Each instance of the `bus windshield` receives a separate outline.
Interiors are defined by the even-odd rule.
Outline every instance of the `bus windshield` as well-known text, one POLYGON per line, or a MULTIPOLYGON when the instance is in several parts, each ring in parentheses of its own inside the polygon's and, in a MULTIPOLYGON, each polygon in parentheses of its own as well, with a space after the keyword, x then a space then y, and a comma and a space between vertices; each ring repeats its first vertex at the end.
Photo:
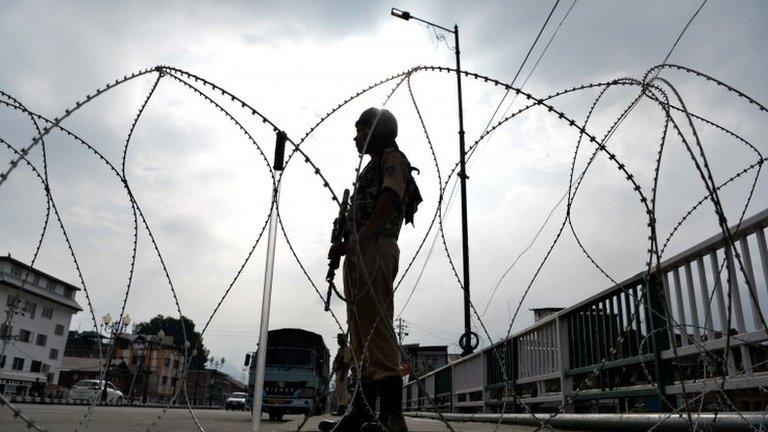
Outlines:
POLYGON ((311 362, 311 354, 309 350, 303 349, 277 348, 268 348, 267 353, 266 364, 276 366, 284 365, 299 366, 308 366, 311 362))

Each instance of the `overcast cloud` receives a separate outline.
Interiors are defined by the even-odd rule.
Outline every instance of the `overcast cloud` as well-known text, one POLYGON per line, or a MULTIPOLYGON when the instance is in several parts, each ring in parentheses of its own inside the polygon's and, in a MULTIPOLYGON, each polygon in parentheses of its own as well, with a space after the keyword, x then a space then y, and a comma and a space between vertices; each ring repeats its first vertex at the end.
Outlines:
MULTIPOLYGON (((163 63, 214 81, 254 106, 297 141, 329 109, 374 81, 418 65, 453 66, 452 40, 441 42, 424 26, 391 18, 389 7, 399 7, 443 25, 461 25, 463 68, 509 82, 554 2, 522 1, 385 3, 381 2, 210 2, 117 3, 75 2, 2 2, 0 17, 0 88, 51 119, 97 88, 128 73, 163 63)), ((166 260, 183 312, 201 327, 235 275, 266 220, 270 198, 270 178, 259 152, 218 110, 169 77, 163 77, 137 128, 127 155, 126 175, 166 260)), ((473 298, 482 312, 498 278, 531 239, 566 188, 577 133, 543 110, 532 110, 500 128, 469 163, 469 209, 473 298)), ((647 68, 661 61, 700 1, 613 2, 578 0, 525 89, 540 98, 576 85, 628 76, 640 78, 647 68)), ((51 187, 81 264, 97 317, 119 313, 129 273, 133 230, 132 210, 120 183, 92 153, 58 132, 46 139, 51 187)), ((768 4, 758 1, 732 2, 713 0, 705 6, 669 59, 730 83, 764 104, 768 99, 766 51, 768 4)), ((584 245, 612 277, 619 281, 643 270, 647 246, 644 212, 627 182, 604 157, 596 159, 573 206, 573 222, 584 245)), ((324 291, 325 257, 335 208, 310 168, 296 157, 285 171, 281 210, 290 240, 319 289, 324 291)), ((463 325, 460 293, 439 240, 403 316, 411 327, 406 342, 455 346, 463 325)), ((205 341, 215 355, 230 359, 229 372, 237 374, 244 354, 256 346, 264 265, 265 237, 213 321, 205 341)), ((611 285, 580 252, 572 235, 566 233, 536 281, 513 328, 520 329, 533 322, 528 307, 569 306, 611 285)), ((63 123, 119 166, 126 134, 156 75, 136 79, 98 98, 63 123)), ((40 184, 26 167, 16 170, 0 188, 0 251, 29 262, 43 223, 45 201, 40 184)), ((271 328, 301 327, 322 333, 332 350, 337 328, 280 237, 278 245, 271 328)), ((304 147, 338 194, 352 183, 358 160, 352 142, 354 120, 365 107, 382 105, 390 87, 375 90, 339 111, 311 135, 304 147)), ((437 172, 405 86, 386 104, 400 119, 399 145, 422 171, 418 181, 425 197, 415 228, 408 226, 401 232, 402 270, 425 235, 437 201, 437 172)), ((733 95, 688 74, 666 71, 662 75, 678 87, 690 110, 731 128, 766 153, 766 119, 733 95)), ((424 71, 413 76, 412 87, 435 147, 443 180, 457 159, 455 77, 424 71)), ((679 139, 672 138, 664 155, 659 193, 660 235, 664 238, 677 221, 705 192, 679 139)), ((648 191, 663 119, 658 109, 647 102, 640 104, 609 144, 648 191)), ((504 336, 510 317, 565 215, 561 206, 538 241, 502 282, 483 319, 494 339, 504 336)), ((177 311, 145 229, 140 231, 136 273, 126 309, 136 321, 177 311)), ((721 133, 702 128, 701 135, 716 180, 723 181, 755 161, 755 153, 721 133)), ((474 143, 504 92, 485 83, 465 79, 465 106, 468 143, 474 143)), ((60 231, 51 226, 36 267, 80 285, 60 231)), ((712 206, 704 205, 669 244, 668 257, 717 232, 712 206)), ((599 106, 589 129, 599 137, 637 93, 635 88, 613 89, 599 106)), ((6 108, 0 110, 0 136, 17 147, 27 144, 34 131, 25 116, 6 108)), ((744 177, 722 192, 729 219, 737 221, 754 178, 744 177)), ((557 99, 552 103, 581 122, 598 91, 591 90, 557 99)), ((271 160, 273 132, 229 104, 271 160)), ((395 298, 397 312, 403 307, 418 277, 433 238, 432 234, 395 298)), ((461 273, 458 201, 446 218, 448 247, 461 273)), ((760 178, 747 216, 768 207, 766 181, 760 178)), ((541 39, 546 42, 572 2, 563 0, 541 39)), ((73 328, 90 329, 88 309, 75 317, 73 328)), ((523 72, 524 77, 543 46, 540 42, 523 72)), ((343 319, 344 308, 336 299, 333 310, 343 319)), ((39 147, 30 158, 42 168, 39 147)), ((1 149, 0 161, 10 161, 11 151, 1 149)))

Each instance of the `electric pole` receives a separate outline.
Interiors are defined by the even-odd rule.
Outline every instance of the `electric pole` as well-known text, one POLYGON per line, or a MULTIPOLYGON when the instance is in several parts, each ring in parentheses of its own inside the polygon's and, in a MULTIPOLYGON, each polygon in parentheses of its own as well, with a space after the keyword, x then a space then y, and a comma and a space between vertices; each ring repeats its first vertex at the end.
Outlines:
POLYGON ((396 325, 397 330, 398 342, 401 346, 403 341, 404 337, 408 336, 409 332, 407 331, 408 327, 404 322, 404 321, 401 317, 396 320, 397 324, 396 325))

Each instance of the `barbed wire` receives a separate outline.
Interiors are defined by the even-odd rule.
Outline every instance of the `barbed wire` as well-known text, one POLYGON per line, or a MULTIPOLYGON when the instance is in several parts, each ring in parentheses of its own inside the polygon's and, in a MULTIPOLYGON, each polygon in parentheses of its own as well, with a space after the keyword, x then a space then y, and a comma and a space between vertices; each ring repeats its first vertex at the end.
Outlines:
MULTIPOLYGON (((720 227, 741 273, 746 275, 746 270, 730 232, 724 210, 718 193, 727 185, 756 168, 755 178, 739 219, 740 224, 753 197, 765 159, 756 147, 723 126, 689 112, 679 94, 669 80, 655 76, 648 81, 649 74, 668 68, 690 73, 724 88, 765 112, 765 108, 745 94, 722 82, 697 71, 682 66, 665 64, 655 66, 648 71, 642 80, 623 78, 605 83, 589 84, 572 88, 542 99, 491 78, 469 72, 461 72, 464 76, 505 88, 530 101, 528 106, 498 122, 494 127, 489 129, 470 147, 470 152, 488 134, 530 108, 540 108, 561 121, 568 127, 576 129, 579 135, 571 166, 566 215, 560 230, 567 224, 581 251, 604 276, 616 284, 615 280, 597 263, 579 238, 571 216, 571 208, 580 185, 585 178, 587 169, 598 154, 604 154, 632 187, 647 215, 650 231, 646 278, 639 296, 632 295, 635 300, 634 313, 628 321, 628 326, 618 341, 618 347, 628 335, 636 314, 640 313, 650 286, 650 277, 655 267, 659 266, 666 246, 686 220, 707 200, 713 203, 720 227), (656 227, 656 197, 662 152, 670 124, 684 145, 707 191, 707 195, 694 205, 674 227, 660 248, 657 242, 656 227), (655 165, 652 193, 649 199, 630 170, 606 144, 618 126, 640 99, 644 97, 658 104, 665 113, 664 127, 655 165), (694 124, 694 120, 719 130, 745 144, 758 154, 758 160, 719 184, 715 183, 710 166, 694 124), (628 85, 642 88, 640 94, 611 126, 603 139, 599 140, 587 128, 587 123, 598 102, 609 87, 628 85), (595 100, 583 125, 579 125, 571 117, 548 102, 551 98, 564 94, 602 87, 600 95, 595 100), (574 182, 575 165, 581 142, 585 138, 596 147, 583 170, 574 182), (693 139, 687 138, 671 111, 684 115, 693 139), (675 96, 677 104, 672 105, 657 82, 669 89, 675 96), (698 150, 698 158, 693 151, 698 150)), ((180 317, 184 317, 170 273, 148 222, 130 188, 126 175, 126 160, 129 143, 140 117, 163 76, 170 76, 221 111, 255 145, 265 162, 274 186, 281 181, 284 172, 277 175, 272 171, 268 159, 244 126, 226 109, 188 81, 199 83, 233 102, 272 127, 274 131, 280 131, 276 124, 239 98, 207 80, 179 69, 166 66, 160 66, 123 77, 79 101, 61 117, 49 120, 29 110, 13 98, 10 102, 0 100, 4 106, 20 111, 32 119, 37 135, 27 147, 18 150, 3 139, 2 143, 16 155, 7 170, 0 176, 0 186, 22 161, 31 168, 43 185, 45 191, 47 208, 44 225, 34 256, 38 254, 47 230, 49 213, 52 209, 65 239, 85 293, 94 328, 98 329, 89 291, 85 284, 81 269, 48 185, 46 156, 43 157, 43 174, 25 156, 40 142, 43 155, 45 151, 44 136, 54 130, 60 131, 88 149, 109 168, 122 184, 125 189, 132 208, 134 225, 132 255, 128 281, 124 294, 120 317, 123 316, 130 291, 136 260, 139 224, 140 219, 150 238, 154 251, 160 262, 180 317), (63 120, 86 104, 112 89, 133 79, 153 72, 158 73, 154 83, 133 121, 123 148, 120 171, 98 151, 76 135, 60 125, 63 120), (47 124, 41 131, 37 124, 38 119, 47 124)), ((288 140, 293 146, 286 162, 286 167, 294 153, 299 153, 318 176, 334 201, 338 204, 338 198, 320 169, 300 147, 317 128, 340 109, 364 94, 380 86, 394 81, 393 89, 389 92, 385 103, 405 82, 437 170, 439 190, 434 216, 423 238, 396 285, 400 285, 421 252, 436 220, 445 253, 459 288, 462 284, 450 253, 444 227, 443 197, 456 168, 456 164, 443 182, 435 152, 420 110, 412 91, 411 78, 414 73, 437 72, 456 73, 454 69, 436 66, 419 66, 377 82, 356 93, 325 114, 298 142, 288 140)), ((198 429, 204 431, 194 414, 186 389, 186 378, 191 360, 189 350, 185 349, 181 383, 170 402, 147 430, 157 425, 180 393, 198 429)), ((229 294, 255 250, 266 227, 265 221, 257 238, 233 279, 219 299, 204 326, 200 336, 205 332, 229 294)), ((274 200, 265 220, 277 217, 285 240, 305 276, 322 300, 322 295, 289 239, 289 233, 284 225, 277 205, 274 200)), ((555 240, 527 286, 510 321, 505 340, 509 338, 520 308, 557 242, 555 240)), ((676 350, 673 330, 678 329, 686 336, 685 324, 676 323, 662 295, 662 311, 648 308, 650 314, 658 314, 672 323, 667 328, 672 340, 672 351, 676 350)), ((596 367, 594 371, 574 392, 572 397, 559 408, 558 413, 563 412, 568 405, 574 403, 578 394, 590 380, 596 378, 611 356, 616 354, 615 345, 596 367)), ((471 300, 467 299, 477 322, 491 345, 495 344, 482 318, 471 300)), ((506 375, 504 351, 500 355, 498 347, 494 346, 493 352, 502 368, 503 382, 509 385, 513 380, 506 375)), ((690 405, 695 399, 689 399, 685 390, 685 380, 681 380, 686 411, 690 427, 695 430, 691 417, 690 405)), ((732 311, 730 288, 731 272, 727 272, 728 298, 728 322, 726 328, 730 327, 732 311)), ((760 308, 753 286, 747 277, 747 287, 752 300, 760 308)), ((86 431, 89 427, 90 414, 97 403, 94 399, 84 418, 86 431)), ((513 399, 531 413, 530 409, 517 392, 513 392, 513 399)), ((718 392, 725 400, 729 400, 724 390, 725 374, 723 374, 718 392)), ((434 411, 439 412, 429 392, 424 391, 434 411)), ((726 331, 726 341, 725 356, 729 352, 731 335, 726 331)), ((363 353, 365 357, 373 332, 365 341, 363 353)), ((344 331, 343 326, 332 310, 332 316, 340 330, 344 331)), ((364 266, 363 271, 369 290, 373 288, 364 266)), ((379 312, 378 317, 384 316, 382 306, 375 295, 379 312)), ((540 422, 539 428, 550 428, 548 419, 540 422)), ((362 166, 362 155, 356 173, 356 185, 362 166)), ((420 274, 408 298, 412 296, 421 279, 420 274)), ((108 363, 111 359, 114 344, 108 351, 108 363)), ((641 363, 648 378, 653 381, 651 374, 641 363)), ((184 341, 187 341, 186 328, 182 325, 184 341)), ((391 330, 392 323, 385 320, 384 325, 391 330)), ((442 418, 447 427, 451 428, 450 422, 442 418)), ((762 323, 765 329, 765 320, 760 311, 762 323)), ((394 302, 394 291, 388 302, 394 302)), ((404 350, 401 354, 406 359, 408 355, 404 350)), ((501 410, 506 410, 507 398, 501 410)), ((360 255, 359 245, 353 242, 360 255)), ((359 366, 361 359, 356 359, 355 363, 359 366)), ((105 368, 100 375, 104 379, 105 368)), ((421 386, 421 380, 417 380, 417 385, 421 386)), ((99 352, 102 352, 99 339, 99 352)), ((681 409, 672 407, 676 412, 681 409)), ((702 406, 704 394, 702 390, 702 406)), ((650 333, 643 342, 648 340, 650 333)))

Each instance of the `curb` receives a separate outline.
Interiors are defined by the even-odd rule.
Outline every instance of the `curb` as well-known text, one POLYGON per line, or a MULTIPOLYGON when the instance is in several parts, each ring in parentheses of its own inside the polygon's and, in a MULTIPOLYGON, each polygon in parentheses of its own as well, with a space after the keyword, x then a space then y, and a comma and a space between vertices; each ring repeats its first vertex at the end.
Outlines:
MULTIPOLYGON (((86 401, 70 401, 65 398, 48 398, 11 396, 8 401, 14 404, 29 404, 54 405, 88 406, 92 402, 86 401)), ((187 405, 182 405, 174 404, 169 407, 164 403, 122 403, 124 404, 110 403, 105 404, 99 403, 94 406, 105 407, 122 407, 129 408, 133 407, 142 408, 157 408, 182 409, 187 409, 187 405)), ((192 406, 192 409, 199 410, 213 410, 224 409, 224 406, 212 406, 205 405, 201 406, 192 406)))

